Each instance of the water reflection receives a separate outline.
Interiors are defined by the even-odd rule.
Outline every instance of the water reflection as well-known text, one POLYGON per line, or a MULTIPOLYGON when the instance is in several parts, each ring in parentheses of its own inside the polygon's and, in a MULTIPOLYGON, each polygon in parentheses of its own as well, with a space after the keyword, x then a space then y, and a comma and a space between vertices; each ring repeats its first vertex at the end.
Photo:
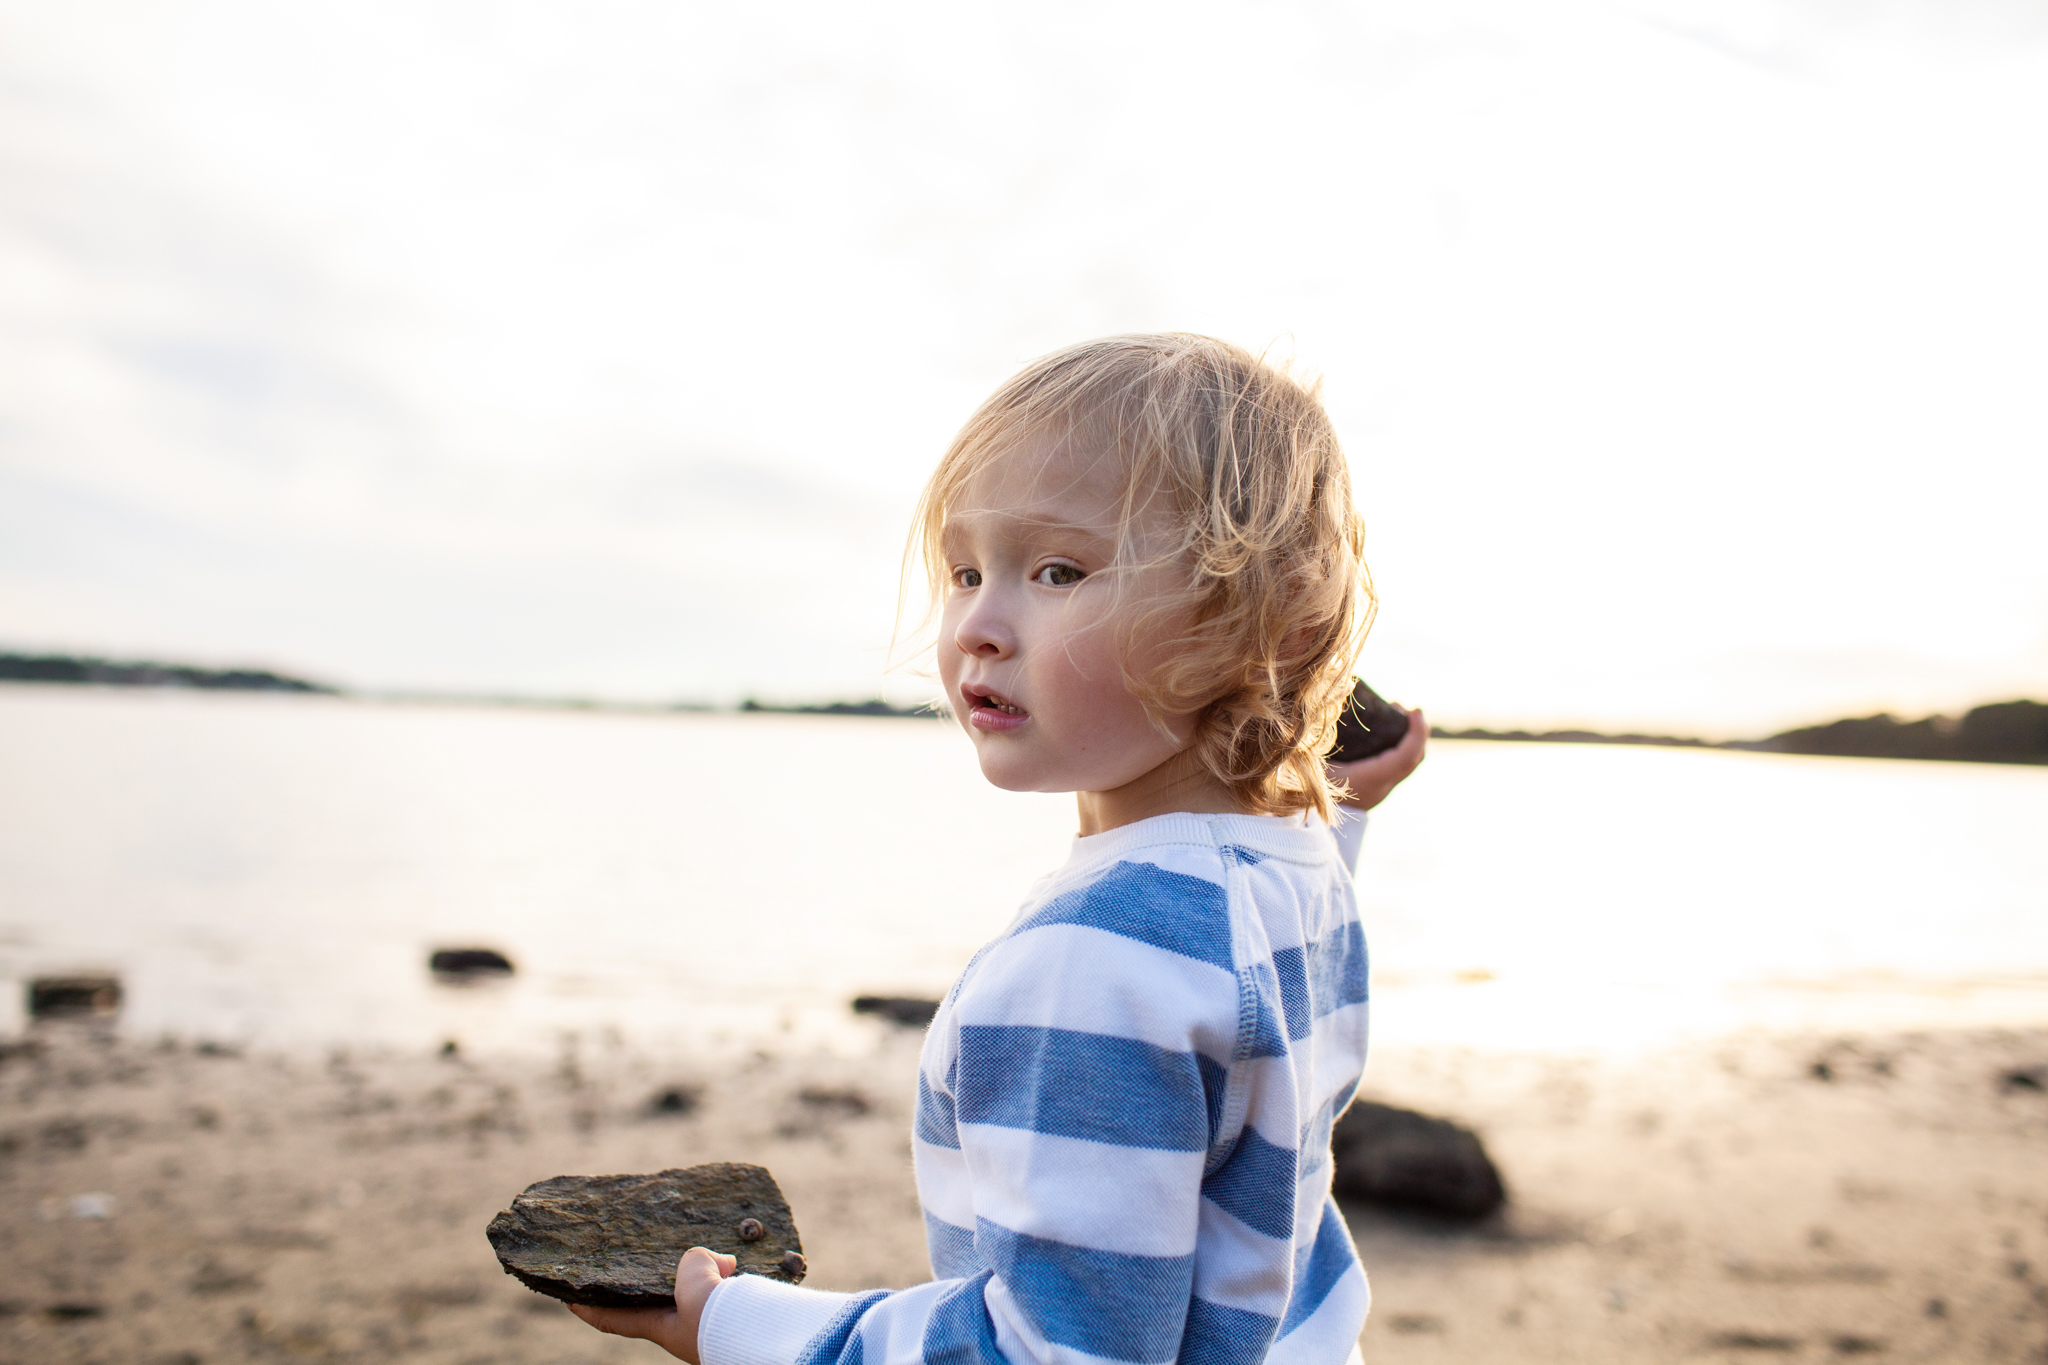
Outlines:
MULTIPOLYGON (((1072 811, 1065 799, 998 794, 980 782, 963 741, 931 722, 750 716, 648 716, 391 707, 332 700, 21 688, 0 692, 0 737, 14 779, 0 797, 0 977, 17 1012, 32 976, 99 971, 120 975, 125 1030, 284 1046, 342 1041, 420 1048, 457 1038, 465 1051, 555 1049, 566 1032, 656 1047, 745 1047, 762 1038, 853 1048, 882 1026, 848 1011, 854 994, 936 995, 1066 848, 1072 811), (436 985, 427 957, 449 945, 502 951, 518 974, 463 989, 436 985)), ((1745 1027, 1907 1027, 2047 1020, 2048 771, 1684 751, 1445 742, 1369 828, 1361 878, 1383 1041, 1620 1048, 1745 1027)))

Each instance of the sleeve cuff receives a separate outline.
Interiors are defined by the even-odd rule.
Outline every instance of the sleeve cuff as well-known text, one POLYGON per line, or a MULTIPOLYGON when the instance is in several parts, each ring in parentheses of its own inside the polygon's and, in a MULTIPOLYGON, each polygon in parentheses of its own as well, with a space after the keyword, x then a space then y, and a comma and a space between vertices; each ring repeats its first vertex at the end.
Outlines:
POLYGON ((739 1274, 723 1280, 708 1297, 698 1329, 698 1355, 703 1365, 794 1365, 803 1349, 836 1318, 856 1295, 807 1289, 751 1274, 739 1274))

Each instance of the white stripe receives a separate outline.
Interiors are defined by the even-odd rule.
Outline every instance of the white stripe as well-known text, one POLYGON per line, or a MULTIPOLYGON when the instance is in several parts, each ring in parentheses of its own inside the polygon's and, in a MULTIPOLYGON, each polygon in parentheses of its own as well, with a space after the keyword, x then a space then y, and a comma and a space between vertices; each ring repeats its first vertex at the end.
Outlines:
POLYGON ((1308 1112, 1312 1112, 1358 1079, 1359 1058, 1364 1054, 1369 1015, 1367 1002, 1360 1002, 1335 1011, 1317 1021, 1308 1043, 1312 1044, 1312 1072, 1308 1087, 1308 1112))
POLYGON ((1291 1057, 1257 1059, 1240 1065, 1250 1073, 1246 1123, 1270 1144, 1292 1151, 1297 1149, 1300 1141, 1300 1127, 1308 1115, 1301 1109, 1301 1099, 1291 1065, 1291 1057))
POLYGON ((1177 1052, 1193 1048, 1227 1063, 1235 1043, 1238 1001, 1234 975, 1220 968, 1107 931, 1079 925, 1048 925, 1008 938, 986 953, 956 1004, 955 1017, 960 1026, 1027 1026, 1057 1028, 1134 1039, 1177 1052))
POLYGON ((857 1329, 865 1365, 922 1365, 924 1339, 932 1309, 940 1298, 958 1285, 959 1281, 945 1280, 931 1282, 894 1293, 865 1313, 857 1329))
POLYGON ((940 1147, 914 1139, 913 1158, 916 1184, 922 1209, 943 1221, 972 1231, 975 1220, 973 1184, 964 1152, 959 1149, 940 1147))
POLYGON ((1205 1197, 1200 1201, 1199 1246, 1195 1263, 1194 1294, 1215 1304, 1264 1314, 1277 1319, 1283 1314, 1289 1293, 1293 1244, 1256 1231, 1205 1197))
POLYGON ((1166 1257, 1191 1255, 1196 1249, 1196 1216, 1189 1195, 1199 1184, 1205 1154, 1122 1147, 990 1125, 961 1125, 975 1214, 1014 1232, 1105 1251, 1166 1257))

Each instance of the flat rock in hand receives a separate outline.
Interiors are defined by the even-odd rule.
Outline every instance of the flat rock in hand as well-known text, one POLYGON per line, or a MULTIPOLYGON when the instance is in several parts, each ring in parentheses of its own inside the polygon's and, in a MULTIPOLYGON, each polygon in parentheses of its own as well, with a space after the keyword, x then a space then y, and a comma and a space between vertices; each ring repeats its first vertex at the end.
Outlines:
POLYGON ((737 1257, 740 1271, 796 1283, 805 1275, 801 1244, 792 1215, 773 1177, 763 1167, 739 1163, 716 1163, 643 1175, 561 1176, 531 1185, 493 1219, 486 1233, 504 1269, 535 1291, 569 1303, 628 1308, 673 1306, 675 1266, 683 1252, 696 1245, 737 1257))

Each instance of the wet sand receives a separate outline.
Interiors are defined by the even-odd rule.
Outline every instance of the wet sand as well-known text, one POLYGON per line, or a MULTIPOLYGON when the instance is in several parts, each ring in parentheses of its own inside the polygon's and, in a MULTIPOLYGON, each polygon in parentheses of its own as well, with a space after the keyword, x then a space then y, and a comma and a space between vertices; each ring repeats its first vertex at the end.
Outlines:
MULTIPOLYGON (((340 1054, 314 1059, 120 1041, 86 1026, 47 1027, 0 1062, 0 1365, 204 1365, 227 1361, 581 1362, 667 1359, 649 1345, 602 1338, 501 1273, 482 1235, 487 1220, 527 1183, 559 1173, 644 1171, 717 1159, 758 1161, 776 1172, 800 1222, 816 1286, 844 1289, 913 1283, 928 1276, 909 1166, 908 1123, 918 1035, 877 1025, 872 1053, 853 1060, 767 1053, 694 1064, 592 1043, 549 1061, 340 1054)), ((1473 1230, 1360 1208, 1351 1219, 1376 1292, 1364 1343, 1367 1362, 1944 1361, 2048 1361, 2048 1030, 1850 1038, 1742 1038, 1626 1059, 1407 1049, 1376 1053, 1367 1093, 1469 1122, 1484 1135, 1512 1190, 1508 1215, 1473 1230)))

